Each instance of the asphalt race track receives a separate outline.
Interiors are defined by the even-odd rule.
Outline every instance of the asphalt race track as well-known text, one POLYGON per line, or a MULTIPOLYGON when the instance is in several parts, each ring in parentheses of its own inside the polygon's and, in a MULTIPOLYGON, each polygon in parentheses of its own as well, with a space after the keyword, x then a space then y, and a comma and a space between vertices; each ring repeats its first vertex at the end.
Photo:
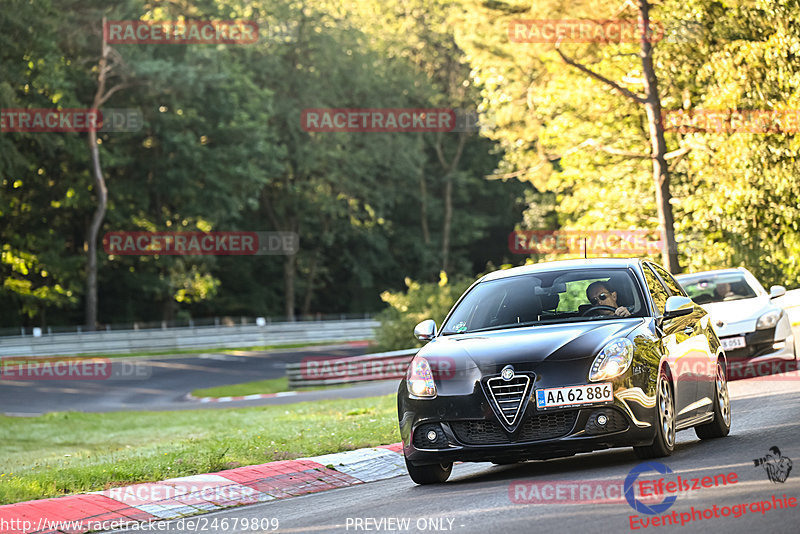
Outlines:
MULTIPOLYGON (((328 533, 359 532, 554 533, 682 532, 771 533, 798 532, 800 502, 800 466, 796 465, 784 482, 771 482, 764 467, 756 467, 753 460, 764 456, 776 445, 783 456, 800 463, 800 375, 794 373, 739 381, 730 384, 733 421, 731 434, 726 438, 700 442, 692 430, 679 432, 675 454, 660 461, 674 472, 665 481, 735 474, 731 484, 694 490, 680 495, 669 509, 655 516, 637 512, 622 498, 608 504, 582 500, 580 489, 574 499, 567 488, 557 494, 554 482, 562 487, 622 485, 631 470, 641 464, 629 448, 586 454, 570 458, 505 466, 486 464, 456 464, 449 482, 436 486, 416 486, 406 476, 314 494, 226 510, 192 518, 198 522, 192 530, 185 528, 187 519, 170 521, 158 532, 237 532, 328 533), (751 502, 779 500, 784 496, 797 499, 795 508, 770 509, 761 504, 750 506, 751 502), (642 522, 674 513, 678 525, 642 527, 642 522), (541 491, 539 503, 533 503, 532 481, 541 491), (698 519, 708 507, 711 519, 698 519), (254 524, 267 527, 277 524, 278 529, 248 527, 254 524)), ((638 480, 655 480, 658 476, 651 471, 638 480)), ((142 532, 137 529, 116 532, 142 532)))
POLYGON ((396 385, 383 383, 339 390, 335 389, 303 393, 296 396, 233 402, 203 404, 187 400, 187 395, 195 389, 275 378, 284 376, 286 363, 300 361, 307 356, 352 356, 366 353, 364 347, 341 345, 337 346, 319 346, 280 351, 237 351, 232 354, 212 353, 157 358, 113 358, 111 362, 114 373, 107 380, 0 380, 0 412, 7 415, 30 416, 56 411, 105 412, 125 410, 168 410, 210 408, 228 408, 269 404, 280 404, 325 398, 361 397, 386 394, 396 391, 396 385))

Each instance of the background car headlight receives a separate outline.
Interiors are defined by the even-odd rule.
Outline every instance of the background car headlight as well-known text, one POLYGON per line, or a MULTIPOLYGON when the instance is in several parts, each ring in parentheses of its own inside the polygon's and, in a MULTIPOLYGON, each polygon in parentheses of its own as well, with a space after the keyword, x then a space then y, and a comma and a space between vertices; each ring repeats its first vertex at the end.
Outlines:
POLYGON ((416 356, 412 361, 409 366, 406 377, 407 389, 410 394, 419 397, 435 397, 437 393, 429 362, 423 357, 416 356))
POLYGON ((631 365, 633 354, 633 344, 628 338, 618 338, 606 344, 596 357, 592 365, 589 376, 589 381, 596 381, 608 379, 618 376, 625 372, 631 365))
POLYGON ((767 329, 775 327, 779 321, 782 315, 782 310, 772 310, 760 316, 758 320, 756 325, 756 329, 759 330, 767 329))

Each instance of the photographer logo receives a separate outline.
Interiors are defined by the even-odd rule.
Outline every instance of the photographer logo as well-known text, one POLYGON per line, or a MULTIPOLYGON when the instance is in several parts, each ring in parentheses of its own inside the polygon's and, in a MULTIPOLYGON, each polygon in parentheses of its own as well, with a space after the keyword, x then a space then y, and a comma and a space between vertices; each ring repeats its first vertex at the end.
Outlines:
POLYGON ((792 461, 788 457, 782 456, 778 447, 774 446, 769 449, 768 455, 753 460, 755 467, 763 467, 769 480, 774 483, 784 483, 790 474, 792 467, 792 461))

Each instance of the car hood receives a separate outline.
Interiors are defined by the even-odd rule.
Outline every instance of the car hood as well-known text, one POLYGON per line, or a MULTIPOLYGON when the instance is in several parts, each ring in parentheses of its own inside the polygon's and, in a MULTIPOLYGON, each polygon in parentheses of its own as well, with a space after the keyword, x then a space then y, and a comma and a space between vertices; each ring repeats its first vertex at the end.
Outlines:
POLYGON ((755 331, 756 323, 760 316, 770 310, 779 308, 772 303, 767 295, 752 298, 704 304, 701 305, 709 313, 713 327, 717 333, 721 337, 755 331))
POLYGON ((421 349, 418 354, 427 358, 452 358, 457 368, 476 366, 481 369, 490 371, 500 364, 530 364, 545 361, 564 361, 580 359, 596 355, 602 347, 612 339, 625 336, 643 323, 643 319, 626 318, 617 320, 608 320, 552 325, 543 325, 458 335, 440 336, 421 349))

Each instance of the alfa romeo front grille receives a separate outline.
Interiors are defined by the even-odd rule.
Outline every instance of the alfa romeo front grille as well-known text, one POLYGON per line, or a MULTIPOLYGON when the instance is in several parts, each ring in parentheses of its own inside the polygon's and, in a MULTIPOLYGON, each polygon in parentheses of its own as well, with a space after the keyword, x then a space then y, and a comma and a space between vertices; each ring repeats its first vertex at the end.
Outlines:
POLYGON ((530 385, 530 377, 523 375, 516 375, 511 380, 507 381, 499 377, 488 379, 487 384, 491 398, 495 406, 502 416, 505 422, 509 426, 513 426, 519 417, 522 406, 530 385))
POLYGON ((528 442, 560 438, 570 432, 573 428, 577 418, 578 410, 552 412, 530 416, 523 420, 519 432, 513 442, 509 433, 503 430, 501 426, 495 422, 483 420, 453 421, 449 423, 457 438, 462 444, 473 445, 504 444, 528 442))

